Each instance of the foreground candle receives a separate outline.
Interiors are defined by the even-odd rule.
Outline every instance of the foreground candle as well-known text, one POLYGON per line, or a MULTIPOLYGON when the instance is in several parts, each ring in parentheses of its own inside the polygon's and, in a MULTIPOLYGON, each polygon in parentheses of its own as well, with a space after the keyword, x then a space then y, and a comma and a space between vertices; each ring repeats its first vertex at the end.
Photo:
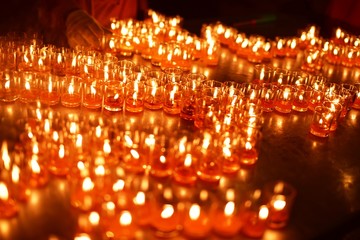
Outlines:
POLYGON ((18 214, 18 207, 15 201, 10 198, 9 195, 8 189, 5 183, 4 182, 0 182, 0 218, 11 218, 18 214))
POLYGON ((241 228, 242 223, 241 222, 239 217, 236 213, 235 208, 235 202, 231 201, 228 201, 225 206, 224 209, 219 209, 215 216, 216 222, 213 227, 214 231, 218 234, 225 237, 231 237, 237 235, 241 228))
POLYGON ((192 204, 189 210, 188 215, 186 215, 184 222, 184 231, 187 236, 193 238, 205 238, 209 233, 212 227, 211 225, 211 221, 207 213, 197 204, 192 204))

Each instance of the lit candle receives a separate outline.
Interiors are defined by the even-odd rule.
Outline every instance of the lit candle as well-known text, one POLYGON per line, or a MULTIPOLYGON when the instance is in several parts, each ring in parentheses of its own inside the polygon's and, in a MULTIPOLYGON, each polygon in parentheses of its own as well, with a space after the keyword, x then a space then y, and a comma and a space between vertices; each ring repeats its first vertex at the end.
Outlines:
POLYGON ((46 185, 48 181, 48 175, 46 170, 41 168, 37 160, 38 160, 36 155, 33 155, 33 156, 30 162, 31 174, 29 180, 29 184, 30 186, 35 188, 42 187, 46 185))
POLYGON ((174 169, 173 176, 174 180, 180 183, 187 184, 193 184, 196 182, 197 176, 194 163, 193 156, 189 153, 188 153, 184 156, 186 157, 182 156, 183 160, 181 159, 180 158, 178 162, 174 169))
POLYGON ((153 110, 157 110, 162 108, 163 106, 163 84, 161 79, 157 79, 153 78, 153 79, 147 81, 145 85, 145 89, 144 106, 149 109, 153 110))
POLYGON ((64 144, 60 144, 59 147, 57 155, 55 154, 50 160, 48 167, 49 172, 56 176, 63 177, 67 176, 68 172, 69 173, 71 165, 67 156, 65 156, 65 148, 64 144))
POLYGON ((269 214, 269 210, 267 206, 263 205, 259 207, 259 212, 249 212, 247 216, 243 226, 242 231, 246 236, 253 238, 261 238, 263 235, 266 229, 267 225, 267 219, 269 214))
POLYGON ((17 215, 18 211, 18 207, 16 202, 9 197, 9 195, 8 188, 4 182, 0 181, 0 218, 11 218, 17 215))
POLYGON ((258 159, 258 152, 254 145, 254 143, 250 141, 245 141, 245 143, 241 151, 240 152, 240 162, 245 165, 252 165, 256 163, 258 159))
POLYGON ((133 217, 131 212, 127 210, 122 210, 119 215, 112 220, 109 225, 105 227, 105 234, 108 239, 135 239, 137 234, 138 234, 139 230, 135 224, 134 225, 133 217))
POLYGON ((152 209, 150 201, 147 197, 145 192, 139 191, 136 195, 133 200, 133 202, 135 206, 134 214, 136 217, 136 223, 140 226, 146 226, 150 224, 152 220, 152 209))
POLYGON ((234 174, 238 172, 240 168, 240 160, 238 156, 238 154, 235 154, 231 144, 231 139, 230 137, 226 137, 223 142, 222 153, 223 165, 222 169, 223 173, 228 174, 234 174))
POLYGON ((329 108, 320 106, 317 106, 314 111, 313 118, 310 127, 310 133, 311 133, 316 136, 321 137, 327 137, 329 136, 332 120, 333 122, 334 115, 329 108))
POLYGON ((158 209, 157 209, 152 222, 153 226, 160 232, 159 236, 168 234, 179 231, 180 226, 180 217, 177 211, 172 204, 164 204, 158 209))
POLYGON ((100 88, 98 83, 94 82, 90 83, 92 84, 85 84, 84 94, 83 97, 83 101, 82 103, 84 107, 91 109, 97 109, 101 107, 102 105, 102 92, 100 88))
POLYGON ((31 103, 36 101, 37 97, 37 88, 36 84, 37 80, 35 78, 35 74, 25 72, 22 80, 23 81, 19 95, 20 102, 21 101, 25 103, 31 103))
POLYGON ((289 85, 282 85, 278 91, 277 95, 274 102, 274 107, 278 112, 285 113, 290 113, 292 109, 293 96, 294 90, 295 90, 293 86, 289 85))
POLYGON ((110 82, 108 84, 107 82, 105 89, 104 104, 104 108, 109 111, 119 111, 123 110, 124 100, 124 95, 125 95, 123 83, 113 82, 115 83, 110 82))
POLYGON ((18 81, 19 79, 15 71, 12 71, 8 72, 5 70, 2 75, 1 77, 3 78, 0 82, 1 85, 0 90, 0 101, 7 102, 13 102, 17 100, 19 98, 18 87, 19 82, 18 81))
POLYGON ((76 107, 80 106, 81 100, 81 85, 80 78, 72 80, 71 79, 68 83, 67 81, 68 84, 64 84, 64 87, 63 92, 61 96, 61 104, 66 107, 76 107))
POLYGON ((185 235, 192 238, 204 238, 209 235, 210 230, 211 232, 212 225, 211 220, 206 212, 202 210, 200 206, 197 204, 192 204, 187 215, 185 217, 183 226, 184 228, 185 235))
POLYGON ((144 109, 144 103, 143 98, 144 90, 143 83, 136 81, 132 82, 127 83, 126 92, 127 94, 125 102, 125 109, 130 112, 134 113, 138 113, 143 111, 144 109))
POLYGON ((90 177, 87 177, 80 181, 81 186, 74 186, 73 192, 72 193, 70 197, 70 202, 73 207, 80 209, 83 211, 88 211, 92 210, 95 204, 94 194, 93 190, 94 188, 94 184, 90 177))
POLYGON ((40 94, 40 102, 51 106, 54 105, 58 104, 60 100, 60 95, 58 92, 57 86, 57 82, 52 80, 50 75, 48 81, 45 82, 42 90, 40 94))
POLYGON ((216 221, 213 226, 214 231, 218 234, 225 237, 231 237, 237 235, 241 228, 242 224, 241 220, 240 222, 240 217, 236 214, 235 209, 235 202, 231 201, 228 201, 225 206, 224 209, 219 209, 216 214, 214 218, 216 221))

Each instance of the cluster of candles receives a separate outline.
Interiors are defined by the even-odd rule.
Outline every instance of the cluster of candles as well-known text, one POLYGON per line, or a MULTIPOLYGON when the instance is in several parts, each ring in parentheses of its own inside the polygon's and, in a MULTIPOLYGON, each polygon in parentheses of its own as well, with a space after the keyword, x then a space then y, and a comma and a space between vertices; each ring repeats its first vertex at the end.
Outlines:
MULTIPOLYGON (((262 237, 267 228, 280 229, 286 226, 289 220, 291 209, 296 196, 296 190, 288 183, 281 181, 271 182, 256 190, 245 190, 227 186, 225 182, 220 181, 219 188, 208 189, 196 187, 186 180, 191 179, 186 164, 171 169, 150 167, 136 166, 134 159, 155 158, 156 153, 150 151, 144 157, 144 151, 125 144, 116 149, 102 134, 89 140, 77 133, 81 126, 68 122, 69 131, 61 133, 53 129, 48 132, 44 130, 41 134, 31 131, 30 127, 20 136, 21 144, 12 151, 8 149, 7 142, 3 142, 1 147, 0 218, 11 218, 17 215, 21 203, 25 204, 33 189, 44 188, 51 178, 60 177, 69 179, 70 203, 78 212, 78 225, 73 239, 91 239, 99 237, 113 239, 141 239, 150 232, 158 237, 174 237, 180 235, 192 238, 204 238, 214 234, 224 237, 232 237, 241 233, 246 236, 256 238, 262 237), (81 142, 88 141, 94 146, 103 143, 102 150, 94 148, 89 153, 81 142), (163 180, 168 171, 174 171, 174 178, 181 181, 170 182, 163 180), (118 150, 129 153, 121 158, 122 165, 117 158, 118 150)), ((49 125, 48 119, 38 122, 34 119, 27 124, 41 133, 40 126, 56 127, 57 121, 49 125)), ((164 155, 158 160, 166 162, 164 155)), ((129 134, 123 137, 130 140, 129 134)), ((151 142, 149 137, 144 141, 151 142)), ((187 153, 185 159, 191 154, 187 153)), ((100 131, 97 126, 95 131, 100 131)))

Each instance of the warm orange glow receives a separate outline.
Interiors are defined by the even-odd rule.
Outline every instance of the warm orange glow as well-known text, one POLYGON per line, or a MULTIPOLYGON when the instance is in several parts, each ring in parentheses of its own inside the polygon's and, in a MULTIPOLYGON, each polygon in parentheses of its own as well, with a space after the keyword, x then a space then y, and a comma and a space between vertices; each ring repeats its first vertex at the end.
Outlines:
POLYGON ((93 190, 94 186, 94 184, 91 179, 90 177, 86 177, 83 181, 82 185, 82 189, 84 192, 88 192, 92 190, 93 190))
POLYGON ((96 212, 94 211, 90 213, 89 216, 89 222, 92 224, 90 225, 96 226, 98 225, 100 220, 100 215, 96 212))
POLYGON ((267 206, 263 205, 261 207, 260 205, 259 215, 259 219, 265 220, 265 218, 266 220, 269 214, 269 210, 267 206))
POLYGON ((284 209, 286 205, 285 197, 281 195, 279 195, 277 199, 273 202, 273 206, 275 210, 280 211, 284 209))
POLYGON ((196 221, 200 216, 200 214, 201 210, 199 205, 197 204, 192 204, 189 211, 189 216, 191 220, 196 221))
POLYGON ((185 160, 184 163, 185 168, 186 167, 190 167, 192 163, 192 155, 190 154, 186 154, 185 160))
POLYGON ((130 212, 128 211, 123 211, 120 215, 120 217, 119 222, 121 226, 127 226, 131 225, 132 221, 132 216, 130 212))
POLYGON ((103 150, 105 154, 110 154, 111 152, 111 148, 110 141, 109 139, 105 139, 104 142, 103 146, 103 150))
POLYGON ((134 200, 134 204, 139 205, 144 205, 145 203, 145 193, 140 191, 139 191, 135 197, 134 200))
POLYGON ((74 94, 74 88, 73 84, 70 84, 68 88, 68 92, 70 95, 74 94))
POLYGON ((59 150, 58 154, 60 159, 64 158, 65 156, 65 149, 63 144, 60 144, 59 149, 59 150))
POLYGON ((140 157, 139 153, 134 149, 131 149, 130 152, 131 156, 135 159, 139 159, 140 157))
POLYGON ((224 211, 225 216, 230 216, 234 214, 235 208, 235 203, 232 201, 228 201, 230 202, 227 202, 225 206, 224 211))
POLYGON ((18 183, 20 179, 20 168, 16 165, 14 165, 12 169, 11 174, 12 182, 14 183, 18 183))
POLYGON ((252 148, 252 144, 251 143, 247 141, 245 144, 245 149, 247 150, 251 150, 252 148))
POLYGON ((98 176, 104 176, 105 174, 105 169, 103 165, 100 165, 96 167, 95 170, 95 175, 98 176))
POLYGON ((39 174, 41 170, 41 169, 38 163, 35 159, 32 159, 30 163, 32 172, 36 174, 39 174))
POLYGON ((11 160, 8 152, 8 146, 6 141, 3 141, 1 151, 2 155, 2 159, 5 169, 9 171, 10 169, 11 164, 11 160))
POLYGON ((8 189, 5 183, 4 182, 0 182, 0 200, 5 201, 7 201, 9 197, 8 189))
POLYGON ((120 179, 118 180, 114 183, 112 188, 114 192, 117 192, 123 190, 125 186, 125 184, 124 180, 120 179))
POLYGON ((169 204, 165 204, 163 207, 163 209, 161 213, 161 217, 164 219, 167 219, 173 216, 174 212, 174 210, 173 206, 169 204))

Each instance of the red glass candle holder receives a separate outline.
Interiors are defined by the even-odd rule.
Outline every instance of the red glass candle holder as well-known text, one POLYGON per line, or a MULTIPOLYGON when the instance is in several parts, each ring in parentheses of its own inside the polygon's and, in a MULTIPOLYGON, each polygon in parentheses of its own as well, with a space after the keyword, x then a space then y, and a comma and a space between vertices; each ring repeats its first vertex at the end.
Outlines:
POLYGON ((317 106, 315 109, 310 127, 310 133, 316 136, 321 137, 328 137, 330 132, 331 125, 334 117, 334 115, 330 108, 325 107, 321 106, 317 106))
POLYGON ((61 104, 66 107, 76 107, 80 106, 81 102, 82 90, 82 78, 73 76, 68 76, 70 77, 66 77, 63 83, 61 97, 61 104))
POLYGON ((103 85, 101 82, 97 81, 91 81, 93 82, 88 82, 84 83, 83 88, 82 104, 85 108, 92 109, 98 109, 102 107, 103 97, 103 85))
POLYGON ((282 113, 290 113, 292 109, 294 94, 296 90, 293 85, 283 85, 278 89, 274 102, 274 109, 279 112, 282 113))
POLYGON ((5 102, 7 103, 16 101, 19 97, 19 92, 20 82, 19 73, 15 71, 11 70, 5 70, 0 73, 0 101, 5 102))
POLYGON ((104 93, 104 108, 109 111, 115 112, 122 111, 124 107, 125 92, 125 88, 123 83, 121 81, 120 83, 116 81, 108 81, 110 82, 106 82, 104 93))
POLYGON ((145 90, 144 83, 140 81, 135 80, 133 81, 129 81, 126 85, 125 109, 130 112, 137 113, 142 112, 144 109, 144 100, 145 90))

